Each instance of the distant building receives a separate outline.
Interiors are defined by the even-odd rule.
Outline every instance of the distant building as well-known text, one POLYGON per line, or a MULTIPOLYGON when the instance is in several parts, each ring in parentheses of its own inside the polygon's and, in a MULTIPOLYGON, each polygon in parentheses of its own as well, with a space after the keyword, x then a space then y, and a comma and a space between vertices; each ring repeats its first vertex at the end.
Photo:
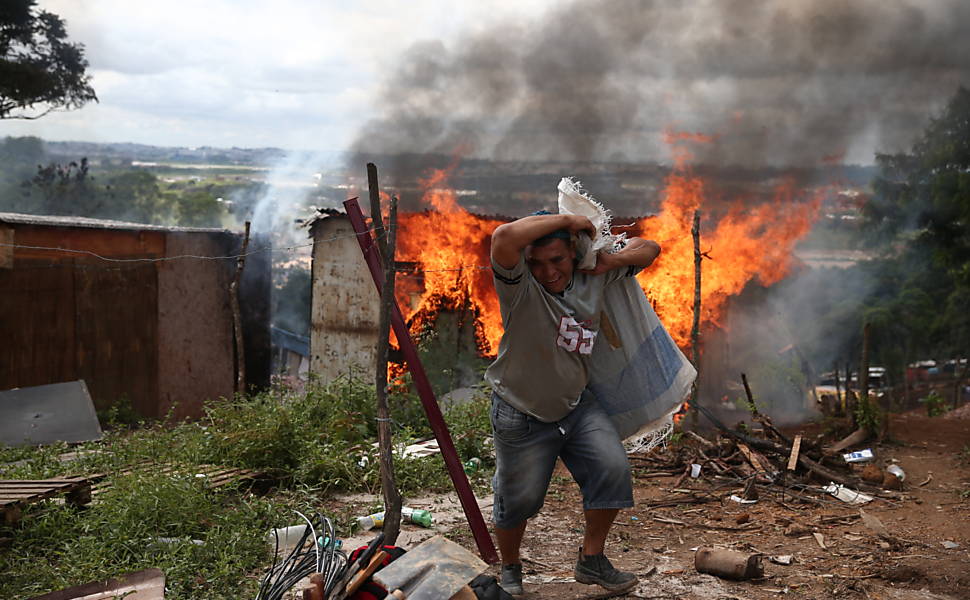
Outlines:
POLYGON ((273 326, 271 331, 273 350, 273 372, 282 376, 306 380, 309 369, 310 349, 310 338, 273 326))
MULTIPOLYGON (((125 400, 141 415, 152 418, 165 416, 171 409, 176 417, 201 416, 204 401, 233 396, 236 367, 229 285, 236 268, 235 259, 173 258, 179 256, 229 256, 239 252, 242 235, 219 229, 173 228, 93 219, 0 213, 0 350, 0 390, 84 379, 99 410, 125 400)), ((241 286, 241 306, 248 386, 263 387, 269 383, 270 351, 268 314, 270 278, 268 252, 248 257, 241 286)))

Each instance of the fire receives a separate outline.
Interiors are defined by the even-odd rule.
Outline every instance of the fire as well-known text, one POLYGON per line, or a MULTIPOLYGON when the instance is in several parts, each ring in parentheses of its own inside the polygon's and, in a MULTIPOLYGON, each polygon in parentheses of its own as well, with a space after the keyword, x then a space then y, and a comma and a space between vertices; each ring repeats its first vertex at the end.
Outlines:
POLYGON ((681 406, 679 410, 673 415, 673 421, 675 425, 680 424, 689 411, 690 403, 685 401, 681 406))
MULTIPOLYGON (((791 266, 791 254, 796 242, 809 232, 821 205, 821 196, 799 203, 793 180, 788 180, 778 186, 771 201, 757 206, 738 198, 712 228, 709 221, 718 215, 702 212, 701 251, 703 255, 701 290, 701 325, 718 324, 728 298, 739 293, 749 281, 757 277, 763 285, 771 285, 787 275, 791 266)), ((706 195, 704 180, 693 174, 689 166, 692 156, 685 143, 713 143, 712 139, 694 135, 668 135, 668 143, 674 144, 675 169, 668 177, 659 215, 641 220, 631 228, 631 234, 658 241, 663 250, 654 265, 638 275, 638 280, 655 307, 658 316, 681 348, 689 346, 693 317, 694 281, 694 251, 691 230, 695 210, 704 209, 706 195)))
MULTIPOLYGON (((706 207, 705 181, 690 171, 691 144, 714 144, 716 139, 700 134, 669 133, 665 136, 672 149, 676 167, 667 179, 659 215, 641 219, 624 231, 659 242, 663 252, 652 267, 639 274, 638 279, 675 341, 683 348, 688 347, 693 317, 694 279, 694 254, 691 228, 695 210, 702 209, 701 251, 707 256, 702 262, 701 327, 717 326, 729 298, 739 293, 755 277, 764 285, 772 285, 789 273, 793 246, 809 231, 819 211, 821 197, 805 200, 790 180, 778 186, 771 201, 757 205, 739 198, 728 209, 715 213, 706 207)), ((431 323, 440 310, 466 311, 475 321, 479 352, 484 356, 495 355, 503 329, 498 302, 494 290, 488 252, 491 232, 503 221, 474 215, 462 208, 447 180, 458 163, 457 159, 445 169, 431 169, 421 181, 423 203, 434 210, 400 215, 400 231, 397 237, 398 261, 414 268, 401 274, 395 294, 413 333, 431 323)))
POLYGON ((404 214, 400 217, 400 233, 397 238, 398 261, 415 264, 415 272, 410 278, 406 272, 396 290, 397 299, 413 332, 431 322, 441 309, 460 310, 469 308, 476 323, 476 337, 481 355, 495 355, 502 332, 501 316, 493 285, 489 259, 490 235, 502 220, 479 217, 466 211, 458 205, 455 192, 448 185, 448 177, 457 164, 457 159, 448 168, 432 170, 419 182, 423 191, 422 202, 435 210, 404 214))

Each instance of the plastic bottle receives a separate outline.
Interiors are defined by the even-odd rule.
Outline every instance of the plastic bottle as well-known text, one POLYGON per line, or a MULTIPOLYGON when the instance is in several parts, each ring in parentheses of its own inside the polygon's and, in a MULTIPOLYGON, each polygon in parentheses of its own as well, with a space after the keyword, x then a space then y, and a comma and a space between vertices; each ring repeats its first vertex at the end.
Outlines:
POLYGON ((374 528, 383 526, 384 520, 384 512, 382 511, 367 516, 357 517, 357 523, 361 530, 369 530, 374 528))
POLYGON ((407 507, 402 507, 402 519, 408 520, 412 523, 428 528, 432 527, 432 522, 433 519, 431 511, 420 509, 415 509, 407 507))
POLYGON ((270 548, 276 548, 277 544, 281 550, 295 546, 299 541, 307 528, 306 524, 301 524, 272 530, 268 534, 266 540, 270 548))
POLYGON ((465 473, 469 475, 475 473, 479 468, 481 464, 481 460, 477 457, 474 457, 464 463, 463 467, 465 473))

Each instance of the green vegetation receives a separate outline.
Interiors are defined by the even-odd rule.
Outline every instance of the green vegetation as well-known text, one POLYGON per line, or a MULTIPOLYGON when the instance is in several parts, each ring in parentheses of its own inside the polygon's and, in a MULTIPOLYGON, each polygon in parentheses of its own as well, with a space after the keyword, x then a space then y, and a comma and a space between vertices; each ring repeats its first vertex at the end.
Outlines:
MULTIPOLYGON (((330 498, 335 491, 379 492, 374 394, 371 385, 344 379, 329 386, 311 385, 305 395, 281 394, 279 390, 249 398, 212 403, 203 419, 192 423, 142 423, 136 430, 111 429, 102 442, 84 444, 73 450, 96 450, 64 464, 57 457, 69 449, 64 444, 38 448, 0 448, 0 463, 23 462, 3 467, 3 478, 39 479, 72 474, 109 473, 111 485, 89 508, 79 509, 52 501, 31 505, 20 523, 0 532, 10 542, 0 548, 0 597, 16 599, 148 567, 159 567, 168 575, 168 599, 254 597, 258 579, 271 560, 264 539, 270 528, 293 524, 293 509, 320 512, 334 519, 342 536, 349 534, 352 512, 366 507, 337 508, 330 498), (167 475, 151 468, 122 473, 143 462, 184 465, 214 464, 272 471, 281 481, 279 489, 261 497, 242 487, 218 491, 206 488, 203 477, 167 475)), ((484 464, 472 477, 472 484, 484 491, 493 465, 483 444, 490 433, 487 395, 445 414, 462 461, 479 456, 484 464)), ((404 494, 452 489, 440 456, 395 461, 398 484, 404 494)), ((431 435, 415 397, 393 394, 390 400, 397 444, 411 443, 431 435)))
POLYGON ((877 155, 877 175, 872 183, 872 195, 863 207, 861 228, 854 232, 855 243, 875 257, 845 269, 819 268, 778 284, 773 291, 802 302, 789 316, 792 337, 818 371, 831 370, 836 359, 841 370, 848 360, 856 370, 861 352, 863 324, 870 324, 870 364, 886 367, 885 386, 902 384, 907 363, 925 359, 944 359, 967 356, 970 335, 970 90, 962 87, 929 125, 907 154, 877 155))
POLYGON ((934 390, 929 393, 922 401, 925 404, 928 416, 933 417, 941 416, 946 413, 947 409, 946 400, 934 390))
POLYGON ((107 161, 94 165, 84 157, 64 163, 50 159, 42 139, 29 137, 8 137, 0 141, 0 211, 18 212, 30 214, 80 216, 160 225, 198 227, 219 227, 249 218, 255 205, 266 192, 266 184, 229 169, 228 174, 212 169, 182 169, 185 173, 164 175, 170 168, 132 167, 126 164, 114 165, 107 161))

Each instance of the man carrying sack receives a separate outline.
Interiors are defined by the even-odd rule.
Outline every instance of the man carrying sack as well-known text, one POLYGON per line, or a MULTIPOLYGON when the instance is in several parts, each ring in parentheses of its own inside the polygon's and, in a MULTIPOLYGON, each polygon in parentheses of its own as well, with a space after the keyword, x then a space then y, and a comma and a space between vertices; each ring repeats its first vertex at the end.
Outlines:
POLYGON ((661 252, 657 243, 632 237, 623 248, 613 253, 597 251, 595 264, 587 270, 578 269, 574 237, 582 231, 592 237, 598 232, 588 217, 572 214, 529 216, 498 227, 492 235, 491 261, 505 329, 496 359, 484 376, 493 389, 491 416, 496 454, 493 515, 502 563, 501 586, 513 595, 522 594, 522 569, 519 552, 527 521, 541 509, 557 459, 561 458, 581 488, 586 528, 574 571, 577 582, 599 585, 618 594, 636 587, 636 575, 615 569, 604 554, 606 537, 619 510, 633 506, 631 473, 624 449, 610 418, 598 402, 582 398, 590 376, 590 360, 599 330, 607 286, 648 267, 661 252))

